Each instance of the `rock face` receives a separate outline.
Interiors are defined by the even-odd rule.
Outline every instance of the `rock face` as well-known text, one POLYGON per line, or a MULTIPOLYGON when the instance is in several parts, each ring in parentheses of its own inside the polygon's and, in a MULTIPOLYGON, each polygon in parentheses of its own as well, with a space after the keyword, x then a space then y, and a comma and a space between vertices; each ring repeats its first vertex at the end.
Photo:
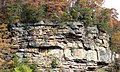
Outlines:
POLYGON ((83 26, 85 25, 79 22, 73 22, 73 24, 64 24, 66 25, 60 24, 53 24, 51 23, 47 24, 43 23, 41 24, 37 23, 33 24, 19 24, 13 25, 11 29, 13 37, 12 36, 13 45, 14 43, 14 48, 17 48, 18 50, 17 54, 20 58, 20 60, 28 58, 30 62, 37 62, 39 70, 40 69, 51 67, 56 67, 58 72, 59 67, 60 68, 64 68, 60 71, 66 72, 66 71, 70 72, 71 69, 72 71, 73 72, 77 72, 84 70, 94 69, 100 66, 100 62, 102 66, 103 63, 107 63, 108 64, 114 61, 114 57, 109 48, 109 35, 106 33, 102 31, 98 30, 97 25, 90 26, 86 28, 83 26), (55 61, 57 61, 57 67, 56 65, 54 66, 53 65, 55 61))

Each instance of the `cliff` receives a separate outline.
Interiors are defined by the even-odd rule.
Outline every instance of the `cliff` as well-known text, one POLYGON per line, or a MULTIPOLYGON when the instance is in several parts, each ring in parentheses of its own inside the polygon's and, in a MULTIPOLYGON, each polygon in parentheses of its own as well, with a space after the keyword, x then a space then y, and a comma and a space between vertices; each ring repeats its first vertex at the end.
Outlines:
POLYGON ((20 23, 11 26, 12 40, 11 38, 12 43, 14 46, 13 48, 17 50, 17 53, 16 53, 19 57, 20 60, 28 59, 30 63, 36 62, 38 65, 38 69, 42 70, 43 72, 48 68, 55 68, 54 71, 61 71, 66 72, 75 71, 73 72, 79 71, 77 72, 84 70, 94 70, 102 66, 107 66, 111 63, 114 62, 115 54, 113 54, 109 48, 109 35, 104 31, 99 30, 98 26, 96 25, 89 26, 86 28, 83 26, 85 25, 79 22, 76 22, 64 24, 56 24, 50 23, 46 24, 42 22, 43 23, 27 24, 18 24, 20 23))

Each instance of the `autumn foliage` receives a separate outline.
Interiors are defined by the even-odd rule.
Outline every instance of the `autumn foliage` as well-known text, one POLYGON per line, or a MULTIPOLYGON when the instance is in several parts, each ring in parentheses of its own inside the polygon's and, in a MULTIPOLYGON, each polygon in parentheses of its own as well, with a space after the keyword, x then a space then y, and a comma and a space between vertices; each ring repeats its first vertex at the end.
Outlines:
POLYGON ((47 10, 46 10, 50 16, 51 15, 52 15, 56 13, 62 15, 64 14, 62 13, 67 11, 66 7, 69 5, 69 2, 61 0, 59 1, 49 1, 45 3, 45 6, 47 10))
POLYGON ((115 21, 117 14, 115 9, 113 9, 103 8, 102 5, 104 2, 104 0, 75 0, 77 1, 71 0, 1 0, 0 3, 1 3, 0 16, 0 22, 10 23, 23 22, 38 22, 42 20, 61 22, 68 21, 83 21, 84 23, 88 23, 93 22, 90 24, 94 23, 97 24, 101 24, 101 23, 105 24, 109 24, 111 25, 115 21), (32 18, 33 17, 35 18, 32 18))
POLYGON ((9 32, 7 26, 8 28, 7 24, 1 23, 0 24, 0 69, 2 69, 3 67, 3 69, 11 66, 12 64, 12 58, 14 54, 16 51, 17 50, 11 49, 12 44, 10 42, 10 34, 12 33, 9 32))

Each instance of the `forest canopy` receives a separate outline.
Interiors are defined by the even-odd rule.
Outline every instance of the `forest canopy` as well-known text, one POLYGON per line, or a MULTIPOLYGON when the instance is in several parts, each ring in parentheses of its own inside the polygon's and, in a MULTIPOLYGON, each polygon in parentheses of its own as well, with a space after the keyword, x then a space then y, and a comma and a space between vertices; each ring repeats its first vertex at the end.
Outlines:
POLYGON ((1 0, 0 3, 0 22, 7 23, 15 23, 19 22, 26 23, 33 23, 41 21, 41 20, 46 21, 57 22, 55 23, 62 22, 79 21, 81 21, 85 23, 86 24, 113 24, 113 20, 116 20, 117 16, 116 10, 114 9, 110 9, 102 7, 102 5, 104 2, 104 0, 1 0))

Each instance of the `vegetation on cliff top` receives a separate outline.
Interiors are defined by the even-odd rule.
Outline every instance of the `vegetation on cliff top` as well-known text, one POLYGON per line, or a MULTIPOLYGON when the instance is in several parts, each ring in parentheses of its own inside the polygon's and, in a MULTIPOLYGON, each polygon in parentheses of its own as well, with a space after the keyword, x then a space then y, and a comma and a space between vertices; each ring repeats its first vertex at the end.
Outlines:
POLYGON ((55 23, 61 22, 80 21, 84 22, 86 25, 89 24, 114 24, 112 23, 114 19, 116 20, 117 13, 116 13, 115 9, 113 9, 103 8, 102 5, 104 1, 105 0, 78 0, 74 3, 73 1, 69 0, 70 1, 64 0, 24 0, 26 1, 22 0, 1 0, 0 3, 1 3, 0 10, 0 22, 5 23, 15 23, 19 22, 26 23, 33 23, 38 22, 42 20, 44 21, 48 21, 57 22, 55 23))

